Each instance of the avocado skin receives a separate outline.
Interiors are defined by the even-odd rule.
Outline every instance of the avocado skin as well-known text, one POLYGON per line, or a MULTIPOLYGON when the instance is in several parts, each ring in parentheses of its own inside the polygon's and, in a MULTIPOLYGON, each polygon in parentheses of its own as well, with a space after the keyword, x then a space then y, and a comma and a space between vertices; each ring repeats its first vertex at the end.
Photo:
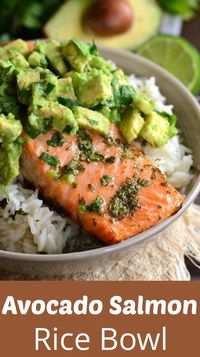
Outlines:
POLYGON ((83 23, 83 17, 88 8, 95 0, 67 0, 47 23, 44 28, 44 32, 47 37, 54 38, 60 41, 66 41, 73 37, 75 37, 86 42, 91 41, 93 38, 97 45, 102 44, 115 47, 119 47, 132 50, 139 48, 145 41, 157 33, 161 22, 162 12, 159 6, 155 0, 128 0, 133 10, 133 18, 134 16, 132 27, 126 32, 115 36, 103 37, 95 36, 83 23), (73 22, 72 19, 72 13, 73 15, 73 22))

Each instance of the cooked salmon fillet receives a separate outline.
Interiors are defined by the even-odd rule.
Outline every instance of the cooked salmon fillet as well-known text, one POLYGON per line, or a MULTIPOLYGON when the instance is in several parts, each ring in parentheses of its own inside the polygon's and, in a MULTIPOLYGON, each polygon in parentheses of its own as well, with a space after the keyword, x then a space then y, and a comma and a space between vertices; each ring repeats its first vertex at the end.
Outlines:
POLYGON ((26 139, 21 160, 21 170, 25 179, 34 184, 45 198, 51 200, 61 207, 73 220, 81 224, 84 229, 108 244, 117 243, 148 229, 167 217, 171 216, 180 209, 184 200, 182 195, 168 183, 162 173, 156 168, 152 164, 135 145, 127 146, 123 144, 121 136, 116 126, 112 125, 108 139, 91 132, 82 132, 74 136, 63 134, 64 139, 60 146, 54 147, 48 144, 55 132, 51 131, 46 134, 41 134, 34 140, 25 135, 26 139), (73 184, 69 181, 70 165, 73 159, 78 157, 73 184), (57 164, 53 161, 53 166, 49 165, 46 156, 56 158, 57 164), (94 148, 92 152, 88 147, 88 143, 94 148))

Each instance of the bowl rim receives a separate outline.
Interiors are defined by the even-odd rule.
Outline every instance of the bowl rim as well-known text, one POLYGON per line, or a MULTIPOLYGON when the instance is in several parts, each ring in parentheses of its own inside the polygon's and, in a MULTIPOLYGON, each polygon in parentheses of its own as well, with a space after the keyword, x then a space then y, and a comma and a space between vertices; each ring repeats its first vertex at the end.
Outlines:
MULTIPOLYGON (((36 262, 44 264, 50 262, 59 263, 83 261, 85 260, 98 258, 113 253, 125 250, 131 247, 133 248, 141 242, 145 242, 159 233, 181 216, 192 203, 200 191, 200 174, 196 177, 196 181, 189 194, 187 195, 182 207, 177 213, 145 231, 117 244, 80 252, 53 254, 49 254, 45 255, 41 254, 36 254, 13 252, 0 250, 0 258, 22 261, 36 262)), ((200 107, 194 96, 189 91, 179 80, 160 66, 145 58, 137 54, 131 52, 127 50, 110 47, 111 46, 100 45, 98 47, 103 54, 107 56, 112 55, 120 56, 132 61, 140 62, 141 65, 147 66, 150 71, 157 72, 159 76, 166 78, 180 91, 182 92, 184 96, 187 96, 193 106, 200 115, 200 107)))

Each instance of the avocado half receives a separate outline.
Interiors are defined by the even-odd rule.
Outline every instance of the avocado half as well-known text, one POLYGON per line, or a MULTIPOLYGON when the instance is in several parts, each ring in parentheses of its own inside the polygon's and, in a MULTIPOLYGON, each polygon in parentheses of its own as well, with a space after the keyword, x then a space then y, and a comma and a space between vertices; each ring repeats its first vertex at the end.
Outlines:
POLYGON ((155 0, 129 0, 133 10, 133 23, 131 27, 128 31, 121 34, 107 37, 100 37, 95 35, 86 28, 83 23, 83 18, 85 13, 89 7, 96 0, 67 0, 47 23, 44 28, 44 32, 46 36, 61 41, 65 41, 75 37, 86 42, 94 40, 97 45, 102 44, 115 47, 119 47, 132 50, 136 49, 158 31, 160 25, 162 13, 158 5, 155 0))

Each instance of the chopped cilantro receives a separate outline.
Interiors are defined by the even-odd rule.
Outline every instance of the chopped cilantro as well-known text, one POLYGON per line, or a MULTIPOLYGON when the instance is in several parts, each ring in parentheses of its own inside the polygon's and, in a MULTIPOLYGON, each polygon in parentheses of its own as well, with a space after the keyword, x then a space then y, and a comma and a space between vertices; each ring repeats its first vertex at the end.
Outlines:
POLYGON ((109 156, 111 157, 106 158, 104 161, 106 165, 109 165, 114 163, 116 159, 114 156, 109 156))
POLYGON ((107 186, 109 184, 113 177, 110 175, 105 175, 101 177, 101 183, 103 186, 107 186))
POLYGON ((79 129, 78 136, 78 146, 80 151, 84 151, 84 152, 88 151, 92 151, 93 150, 92 141, 89 135, 87 135, 83 129, 79 129))
POLYGON ((94 150, 90 136, 86 134, 84 130, 79 130, 78 135, 78 145, 79 149, 81 152, 81 160, 89 163, 92 162, 98 162, 103 160, 104 158, 103 154, 94 151, 94 150))
POLYGON ((94 41, 92 45, 90 45, 90 54, 94 55, 98 55, 98 50, 96 45, 94 41))
POLYGON ((121 219, 134 213, 135 209, 139 206, 139 200, 137 199, 141 186, 136 183, 136 182, 129 178, 122 185, 111 200, 109 206, 109 212, 111 216, 117 219, 121 219))
POLYGON ((33 139, 35 139, 39 134, 46 133, 52 129, 53 127, 53 118, 45 118, 39 117, 32 113, 29 117, 29 119, 26 124, 25 126, 25 130, 28 135, 33 139))
POLYGON ((96 200, 89 204, 81 204, 81 207, 80 205, 79 209, 81 213, 88 212, 96 212, 98 214, 102 214, 102 212, 104 201, 102 197, 100 196, 99 195, 96 199, 96 200))
POLYGON ((82 155, 81 153, 81 159, 82 161, 86 161, 88 163, 92 162, 96 162, 103 161, 104 157, 103 154, 96 152, 88 152, 87 154, 83 153, 82 155))
POLYGON ((87 121, 93 126, 97 126, 98 125, 98 121, 90 119, 87 121))
POLYGON ((79 151, 77 151, 74 157, 70 162, 69 164, 64 166, 63 169, 63 173, 67 175, 71 175, 76 176, 79 172, 83 172, 85 169, 84 167, 79 160, 79 151))
POLYGON ((55 85, 49 82, 46 87, 45 92, 45 93, 48 97, 48 93, 49 95, 51 92, 55 87, 55 85))
POLYGON ((68 98, 58 97, 58 102, 64 106, 68 107, 70 109, 75 108, 73 107, 78 106, 79 103, 78 102, 76 99, 72 99, 68 98))
POLYGON ((90 49, 90 45, 85 44, 85 43, 74 38, 69 41, 74 44, 79 51, 82 56, 87 57, 89 55, 90 49))
POLYGON ((127 84, 120 84, 119 80, 114 73, 113 77, 111 85, 112 85, 113 93, 113 98, 111 101, 107 101, 106 104, 107 106, 111 108, 126 107, 132 102, 135 95, 135 91, 131 85, 127 84))
POLYGON ((65 142, 65 140, 63 136, 60 132, 55 132, 57 133, 54 133, 51 139, 47 141, 47 144, 50 146, 54 147, 58 147, 62 146, 65 142))
POLYGON ((49 153, 43 152, 40 156, 39 158, 51 166, 57 167, 58 166, 60 162, 57 156, 53 156, 48 154, 49 153))

